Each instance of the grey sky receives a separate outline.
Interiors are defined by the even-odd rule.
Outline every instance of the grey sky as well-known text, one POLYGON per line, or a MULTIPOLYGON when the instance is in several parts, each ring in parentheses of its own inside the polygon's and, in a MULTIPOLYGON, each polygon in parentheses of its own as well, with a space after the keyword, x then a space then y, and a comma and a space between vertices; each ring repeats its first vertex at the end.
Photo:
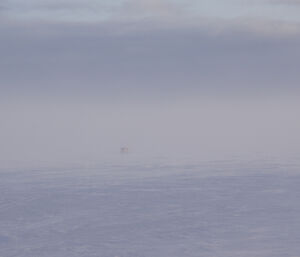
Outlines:
POLYGON ((117 151, 121 145, 126 145, 138 152, 173 152, 195 153, 222 155, 246 152, 283 153, 299 153, 299 133, 300 125, 297 117, 299 106, 300 33, 298 19, 295 14, 299 11, 298 3, 281 4, 277 1, 190 1, 122 1, 113 3, 102 1, 35 1, 7 0, 2 2, 0 9, 0 61, 1 93, 0 160, 54 160, 69 158, 74 160, 97 159, 100 153, 117 151))
POLYGON ((290 1, 272 0, 259 1, 235 0, 205 0, 201 1, 191 0, 187 1, 179 0, 117 0, 113 1, 101 0, 72 0, 54 1, 46 0, 42 1, 38 0, 30 0, 26 1, 18 0, 4 0, 2 4, 3 9, 1 14, 11 19, 30 20, 64 21, 85 22, 91 22, 125 20, 133 20, 147 18, 157 18, 171 20, 179 19, 178 18, 199 23, 199 19, 207 18, 211 19, 224 18, 228 19, 237 18, 255 19, 260 18, 272 20, 283 20, 291 22, 299 21, 299 1, 295 0, 290 1))
POLYGON ((190 93, 194 90, 207 91, 211 90, 225 93, 235 91, 251 91, 268 92, 272 90, 296 90, 299 84, 298 69, 300 62, 300 40, 299 35, 271 34, 231 27, 217 33, 214 28, 202 27, 192 28, 180 27, 165 27, 161 28, 145 22, 137 24, 133 23, 121 24, 51 24, 47 23, 37 24, 5 24, 0 26, 0 31, 2 35, 0 49, 2 58, 0 62, 3 94, 10 91, 19 92, 46 92, 50 91, 64 93, 69 92, 86 93, 97 92, 101 94, 111 92, 123 91, 148 92, 169 92, 173 90, 185 93, 190 93))

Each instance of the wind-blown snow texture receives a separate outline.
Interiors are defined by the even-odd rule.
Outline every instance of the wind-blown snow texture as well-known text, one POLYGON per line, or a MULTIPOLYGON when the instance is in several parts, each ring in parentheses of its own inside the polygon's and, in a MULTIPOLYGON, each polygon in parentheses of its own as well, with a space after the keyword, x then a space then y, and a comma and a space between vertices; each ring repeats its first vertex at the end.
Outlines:
POLYGON ((88 168, 17 170, 0 170, 0 256, 5 257, 78 257, 89 257, 93 256, 108 257, 178 256, 229 257, 267 257, 300 256, 300 174, 298 165, 284 165, 273 162, 205 162, 193 165, 149 164, 135 164, 123 161, 116 164, 103 164, 88 168))

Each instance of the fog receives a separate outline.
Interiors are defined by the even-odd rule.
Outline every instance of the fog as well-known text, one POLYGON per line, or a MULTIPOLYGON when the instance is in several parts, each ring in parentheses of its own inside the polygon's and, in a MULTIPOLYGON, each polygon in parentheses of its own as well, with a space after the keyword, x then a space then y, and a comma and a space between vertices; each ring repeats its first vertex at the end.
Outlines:
POLYGON ((211 0, 207 1, 157 0, 118 0, 111 3, 105 0, 27 0, 5 0, 0 3, 0 256, 38 257, 79 257, 86 256, 119 257, 146 256, 268 257, 299 256, 300 206, 299 170, 300 138, 299 101, 300 33, 298 1, 266 1, 211 0), (128 153, 120 153, 121 148, 128 149, 128 153))
POLYGON ((222 31, 203 26, 196 27, 164 26, 160 28, 154 23, 133 24, 129 23, 79 24, 69 23, 19 23, 5 22, 0 27, 2 35, 0 49, 1 53, 0 68, 1 81, 0 110, 1 118, 0 135, 1 139, 0 152, 2 166, 25 162, 31 165, 47 162, 52 164, 97 162, 105 159, 107 155, 119 158, 120 147, 129 146, 131 157, 138 159, 142 156, 167 156, 176 159, 188 156, 198 159, 216 159, 237 156, 290 156, 299 154, 299 133, 300 123, 297 117, 299 109, 299 38, 298 34, 263 34, 245 29, 228 28, 222 31))
POLYGON ((300 124, 297 114, 300 107, 296 97, 289 96, 251 97, 230 97, 209 95, 205 96, 200 94, 183 98, 175 97, 171 99, 153 99, 141 95, 133 99, 116 97, 113 102, 93 98, 85 99, 59 98, 16 100, 16 102, 1 102, 1 163, 6 165, 19 162, 34 165, 39 165, 45 162, 58 165, 63 163, 74 164, 92 162, 100 162, 109 156, 119 157, 120 147, 125 146, 129 147, 132 158, 160 156, 174 158, 181 158, 192 157, 200 160, 239 157, 253 157, 279 156, 283 157, 298 155, 300 138, 299 134, 300 124))

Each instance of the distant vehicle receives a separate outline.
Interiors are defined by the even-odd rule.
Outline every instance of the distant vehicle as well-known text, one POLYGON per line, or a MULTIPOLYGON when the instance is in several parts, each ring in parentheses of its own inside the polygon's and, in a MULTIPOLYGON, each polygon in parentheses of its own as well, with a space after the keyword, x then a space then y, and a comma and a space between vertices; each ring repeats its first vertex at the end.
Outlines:
POLYGON ((125 154, 129 153, 129 148, 127 147, 121 147, 120 149, 120 153, 125 154))

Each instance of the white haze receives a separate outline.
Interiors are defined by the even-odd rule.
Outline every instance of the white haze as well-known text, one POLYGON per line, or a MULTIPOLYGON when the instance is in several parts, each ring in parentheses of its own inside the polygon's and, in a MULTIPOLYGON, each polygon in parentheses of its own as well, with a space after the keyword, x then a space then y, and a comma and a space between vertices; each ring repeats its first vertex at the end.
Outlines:
POLYGON ((300 248, 300 189, 299 164, 300 144, 299 95, 300 38, 298 1, 276 1, 206 0, 201 1, 163 0, 117 0, 112 4, 105 0, 1 0, 0 5, 0 256, 37 257, 81 257, 85 256, 154 257, 268 257, 299 256, 300 248), (120 154, 120 147, 129 147, 129 154, 120 154))
POLYGON ((52 165, 101 162, 107 158, 119 158, 120 147, 128 146, 130 158, 138 160, 155 156, 177 160, 181 158, 193 158, 197 160, 242 157, 279 156, 281 160, 286 156, 296 156, 300 153, 299 135, 300 123, 298 118, 299 108, 299 92, 300 38, 298 34, 280 33, 280 29, 266 33, 252 31, 244 27, 240 31, 236 26, 225 28, 221 31, 203 24, 195 27, 168 25, 149 21, 138 23, 110 23, 104 24, 28 23, 8 22, 0 25, 1 36, 0 53, 0 115, 1 119, 0 134, 0 156, 1 166, 12 165, 52 165))
POLYGON ((153 96, 139 95, 134 98, 126 97, 110 97, 108 102, 102 97, 78 98, 74 97, 70 98, 15 98, 15 101, 2 101, 0 105, 1 123, 1 143, 0 147, 1 165, 19 164, 38 165, 44 163, 56 165, 64 163, 72 164, 76 163, 101 162, 108 156, 118 158, 120 147, 125 146, 129 147, 131 155, 135 158, 159 156, 174 158, 192 157, 201 160, 209 158, 211 159, 230 158, 234 156, 254 157, 278 156, 282 158, 296 155, 300 153, 300 122, 296 115, 300 107, 296 97, 291 95, 247 96, 219 96, 210 94, 202 95, 198 92, 191 96, 168 96, 157 98, 153 96))

